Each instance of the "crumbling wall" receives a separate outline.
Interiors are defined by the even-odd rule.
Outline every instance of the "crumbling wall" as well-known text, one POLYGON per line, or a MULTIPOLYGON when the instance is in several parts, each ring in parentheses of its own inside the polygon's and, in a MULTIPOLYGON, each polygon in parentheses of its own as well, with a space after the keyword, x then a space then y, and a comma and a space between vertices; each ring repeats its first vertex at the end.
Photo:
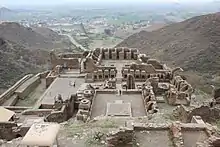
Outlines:
POLYGON ((56 122, 60 123, 66 121, 67 119, 67 107, 64 105, 61 109, 60 111, 55 111, 50 113, 52 114, 49 114, 49 115, 45 117, 45 120, 49 122, 56 122))
POLYGON ((42 116, 46 116, 50 114, 53 110, 54 109, 29 109, 24 111, 23 110, 22 115, 33 115, 42 116))
POLYGON ((173 115, 176 117, 182 122, 186 123, 191 121, 190 117, 189 119, 190 110, 188 110, 184 105, 180 105, 176 107, 173 111, 173 115))
POLYGON ((79 58, 83 57, 83 53, 61 53, 63 54, 59 54, 58 57, 59 58, 79 58))
POLYGON ((54 72, 52 71, 47 75, 46 80, 46 87, 49 87, 54 80, 55 80, 57 76, 56 76, 52 74, 54 72))
POLYGON ((66 66, 64 67, 67 68, 79 69, 80 65, 78 58, 68 58, 69 55, 65 54, 67 55, 61 55, 57 57, 53 51, 50 53, 50 58, 52 69, 53 69, 58 65, 66 66))
POLYGON ((17 127, 17 124, 13 122, 0 122, 0 139, 12 140, 13 139, 17 136, 16 135, 13 131, 14 130, 12 129, 17 127))
POLYGON ((203 120, 209 122, 217 120, 215 119, 220 119, 220 109, 216 108, 211 108, 208 106, 203 106, 193 109, 189 115, 189 116, 188 120, 189 119, 193 118, 191 117, 197 115, 202 117, 203 120))
POLYGON ((122 146, 130 147, 134 146, 132 145, 133 143, 134 133, 133 129, 126 128, 122 128, 114 132, 109 133, 106 139, 107 143, 107 147, 115 147, 122 146))
POLYGON ((36 88, 40 83, 41 82, 40 77, 36 76, 32 77, 32 78, 28 80, 19 87, 15 92, 15 94, 17 94, 19 98, 25 98, 31 91, 32 93, 32 90, 36 88))
POLYGON ((163 69, 163 65, 157 60, 155 59, 149 59, 147 62, 147 64, 151 64, 155 69, 163 69))
POLYGON ((0 105, 4 103, 8 98, 12 96, 17 88, 26 81, 34 75, 30 74, 25 76, 16 83, 1 95, 0 96, 0 105))
POLYGON ((63 122, 67 120, 67 115, 64 113, 60 111, 56 111, 58 112, 53 112, 46 117, 45 120, 49 122, 55 122, 59 123, 63 122))
POLYGON ((203 105, 199 107, 189 109, 182 105, 181 105, 177 107, 174 112, 174 115, 178 117, 180 121, 185 122, 189 122, 191 121, 193 116, 201 116, 202 119, 206 122, 211 122, 217 120, 215 119, 220 119, 220 109, 216 108, 210 108, 209 106, 205 106, 203 105))
POLYGON ((47 76, 50 72, 51 71, 43 71, 45 72, 38 73, 36 76, 40 77, 42 80, 42 78, 46 78, 47 76))

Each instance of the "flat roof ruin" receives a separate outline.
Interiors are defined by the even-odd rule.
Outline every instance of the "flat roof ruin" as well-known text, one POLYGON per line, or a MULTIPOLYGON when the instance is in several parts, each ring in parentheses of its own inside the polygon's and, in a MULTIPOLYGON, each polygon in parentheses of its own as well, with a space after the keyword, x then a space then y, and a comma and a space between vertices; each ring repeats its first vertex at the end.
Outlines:
POLYGON ((10 120, 15 114, 15 112, 7 109, 3 107, 0 107, 0 122, 6 122, 10 120))
POLYGON ((21 142, 22 145, 33 146, 51 146, 53 145, 55 141, 60 128, 60 125, 55 123, 36 123, 35 125, 34 123, 26 134, 21 142))

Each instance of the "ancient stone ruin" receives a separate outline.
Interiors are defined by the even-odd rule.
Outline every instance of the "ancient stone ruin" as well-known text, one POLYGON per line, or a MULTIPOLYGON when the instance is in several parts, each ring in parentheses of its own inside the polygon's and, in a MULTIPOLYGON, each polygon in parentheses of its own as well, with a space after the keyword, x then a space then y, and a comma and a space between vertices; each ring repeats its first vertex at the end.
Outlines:
POLYGON ((140 53, 138 49, 122 48, 99 48, 81 53, 68 53, 56 55, 53 51, 50 54, 50 70, 34 75, 27 75, 17 82, 0 96, 0 139, 11 140, 20 137, 24 137, 33 124, 52 123, 62 123, 70 119, 73 119, 82 123, 86 123, 101 117, 104 119, 125 119, 126 122, 123 127, 114 132, 110 132, 106 138, 106 143, 108 147, 119 147, 119 145, 124 145, 131 146, 135 144, 139 146, 144 146, 144 143, 137 143, 143 141, 149 141, 149 146, 159 146, 156 141, 150 142, 148 138, 155 137, 161 142, 165 141, 164 146, 189 147, 193 145, 198 147, 203 146, 211 146, 215 147, 219 145, 219 139, 217 131, 213 126, 206 123, 220 118, 219 103, 219 89, 215 89, 213 95, 213 101, 204 105, 193 107, 192 101, 194 94, 194 89, 189 83, 181 74, 182 68, 176 68, 172 69, 158 61, 140 53), (173 117, 179 118, 175 120, 170 119, 166 120, 165 116, 172 115, 174 109, 173 117), (136 122, 137 118, 148 120, 141 122, 136 122), (159 117, 161 121, 149 122, 159 117), (191 140, 190 135, 192 135, 198 139, 191 140), (171 145, 166 143, 171 141, 171 145))

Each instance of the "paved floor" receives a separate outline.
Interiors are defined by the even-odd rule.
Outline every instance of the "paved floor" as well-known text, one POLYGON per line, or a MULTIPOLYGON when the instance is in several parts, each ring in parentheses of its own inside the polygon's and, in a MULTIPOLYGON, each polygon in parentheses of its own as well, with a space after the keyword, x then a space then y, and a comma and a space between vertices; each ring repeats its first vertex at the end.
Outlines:
POLYGON ((116 101, 114 100, 121 100, 126 103, 131 103, 131 109, 133 118, 134 117, 145 116, 146 114, 144 107, 142 97, 141 99, 141 95, 137 94, 122 95, 120 96, 112 94, 97 94, 97 95, 94 99, 93 103, 92 118, 99 116, 103 116, 106 115, 107 103, 112 103, 116 101))
POLYGON ((80 78, 56 78, 54 81, 48 88, 41 98, 41 104, 53 105, 54 103, 54 97, 55 97, 59 94, 61 94, 62 98, 64 101, 70 98, 71 95, 76 93, 80 86, 84 83, 84 79, 80 78), (75 82, 75 87, 71 84, 75 82))
POLYGON ((169 132, 167 131, 138 131, 140 132, 135 132, 136 141, 139 145, 139 147, 147 147, 145 146, 150 147, 173 147, 172 142, 169 137, 169 132))
POLYGON ((183 134, 184 146, 185 147, 192 147, 196 146, 197 142, 202 142, 208 139, 208 137, 204 131, 183 131, 182 134, 183 134))

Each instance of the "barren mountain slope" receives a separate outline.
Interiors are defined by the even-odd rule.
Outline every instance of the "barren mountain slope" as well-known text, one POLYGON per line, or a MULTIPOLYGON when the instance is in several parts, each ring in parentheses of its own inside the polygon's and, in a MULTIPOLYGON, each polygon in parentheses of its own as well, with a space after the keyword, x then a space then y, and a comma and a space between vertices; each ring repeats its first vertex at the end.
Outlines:
POLYGON ((47 52, 40 50, 28 50, 21 46, 13 42, 0 38, 0 84, 0 88, 6 88, 13 84, 14 83, 20 78, 26 74, 29 73, 33 73, 40 70, 44 70, 43 69, 40 65, 46 64, 45 63, 47 59, 47 52))
POLYGON ((48 28, 42 27, 36 27, 32 28, 34 31, 40 34, 49 39, 53 41, 58 41, 62 38, 61 37, 59 34, 48 28))
POLYGON ((57 33, 52 31, 52 30, 45 28, 37 28, 33 29, 31 28, 25 27, 17 23, 13 22, 2 22, 4 23, 0 24, 0 37, 5 38, 3 39, 9 40, 25 47, 28 49, 48 49, 48 50, 56 48, 64 48, 67 46, 66 45, 63 41, 63 37, 58 35, 57 33))
POLYGON ((174 64, 182 67, 186 70, 193 70, 202 73, 218 73, 220 69, 220 13, 211 14, 202 16, 198 16, 179 23, 173 24, 158 30, 151 32, 147 32, 143 31, 139 33, 133 35, 129 37, 119 44, 118 47, 130 47, 139 48, 143 52, 153 56, 153 57, 158 58, 170 64, 174 64))

